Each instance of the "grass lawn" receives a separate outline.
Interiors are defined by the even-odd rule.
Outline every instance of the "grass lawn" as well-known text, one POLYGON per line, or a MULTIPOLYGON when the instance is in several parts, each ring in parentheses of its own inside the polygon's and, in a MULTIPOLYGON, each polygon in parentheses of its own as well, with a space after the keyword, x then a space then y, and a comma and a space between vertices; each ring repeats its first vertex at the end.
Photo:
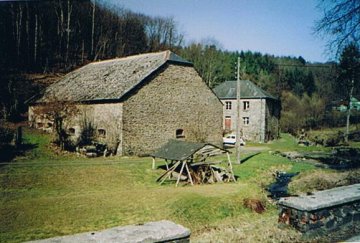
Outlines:
MULTIPOLYGON (((267 200, 265 186, 273 181, 272 173, 277 170, 296 172, 316 173, 321 170, 310 164, 290 162, 285 158, 272 155, 269 151, 280 150, 287 151, 299 149, 308 150, 319 150, 319 148, 298 147, 291 136, 285 135, 277 141, 255 147, 265 149, 257 155, 243 153, 244 163, 240 165, 233 164, 235 175, 239 178, 236 183, 174 187, 172 183, 159 185, 154 181, 163 171, 151 169, 151 159, 135 157, 113 157, 88 159, 69 154, 56 155, 49 147, 50 137, 33 130, 25 129, 24 135, 27 143, 34 145, 25 155, 8 164, 0 165, 0 242, 18 242, 88 231, 101 230, 110 227, 168 219, 192 229, 192 242, 261 242, 298 241, 301 235, 290 228, 280 229, 277 225, 278 208, 267 200), (266 204, 266 213, 258 214, 244 207, 242 202, 246 198, 260 199, 266 204)), ((233 152, 232 161, 235 161, 233 152)))

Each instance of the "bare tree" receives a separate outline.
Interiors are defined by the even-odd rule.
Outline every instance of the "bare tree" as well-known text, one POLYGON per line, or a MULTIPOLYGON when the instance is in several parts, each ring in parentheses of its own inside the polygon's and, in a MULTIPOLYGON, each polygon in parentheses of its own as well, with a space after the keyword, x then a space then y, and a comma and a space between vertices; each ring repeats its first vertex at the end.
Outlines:
POLYGON ((56 134, 56 139, 61 149, 64 149, 67 141, 68 135, 65 129, 64 124, 65 120, 70 119, 79 113, 79 110, 74 102, 65 101, 61 101, 54 97, 45 104, 38 105, 34 107, 34 112, 35 116, 45 117, 45 118, 50 120, 54 123, 54 127, 56 134))
POLYGON ((72 4, 70 4, 70 0, 68 0, 67 3, 67 26, 66 31, 67 35, 66 50, 66 54, 65 61, 66 65, 67 65, 69 57, 69 52, 70 38, 70 34, 71 30, 70 25, 72 9, 72 4))
POLYGON ((315 26, 315 33, 320 35, 324 37, 329 36, 328 48, 330 52, 336 52, 336 55, 340 54, 341 50, 346 46, 353 42, 359 43, 360 39, 360 0, 319 0, 318 8, 323 12, 323 17, 319 20, 317 22, 315 26))
POLYGON ((95 14, 96 4, 96 0, 93 0, 92 9, 92 23, 91 38, 91 55, 93 55, 94 51, 94 38, 95 22, 95 14))

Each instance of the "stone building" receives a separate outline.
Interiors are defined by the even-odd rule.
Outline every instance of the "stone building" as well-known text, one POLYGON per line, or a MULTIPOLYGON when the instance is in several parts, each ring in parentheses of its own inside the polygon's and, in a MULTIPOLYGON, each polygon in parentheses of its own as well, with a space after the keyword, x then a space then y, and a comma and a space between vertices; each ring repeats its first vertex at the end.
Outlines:
MULTIPOLYGON (((249 80, 241 80, 240 87, 240 95, 241 99, 240 116, 241 118, 240 123, 241 131, 245 140, 252 141, 264 142, 278 137, 279 133, 279 124, 281 105, 279 100, 262 89, 249 80)), ((223 103, 223 128, 227 134, 233 132, 235 133, 237 125, 237 103, 236 99, 237 89, 237 81, 225 81, 214 88, 215 94, 220 98, 223 103)))
POLYGON ((154 53, 144 54, 98 62, 91 63, 68 74, 61 80, 49 86, 42 97, 31 104, 29 108, 29 120, 34 127, 51 130, 53 129, 52 121, 43 114, 36 111, 52 102, 63 101, 75 103, 79 111, 65 122, 66 131, 75 140, 79 138, 85 122, 91 122, 97 132, 97 140, 107 144, 110 149, 116 150, 119 155, 128 154, 146 155, 164 145, 170 139, 180 139, 189 141, 208 142, 215 144, 222 144, 222 103, 200 77, 191 63, 169 51, 154 53))

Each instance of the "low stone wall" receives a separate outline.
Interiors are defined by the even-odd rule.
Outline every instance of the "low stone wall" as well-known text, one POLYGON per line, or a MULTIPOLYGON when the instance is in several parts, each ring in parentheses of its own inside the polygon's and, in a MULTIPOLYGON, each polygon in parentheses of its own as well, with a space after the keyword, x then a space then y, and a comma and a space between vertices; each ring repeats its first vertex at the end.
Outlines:
POLYGON ((65 236, 58 237, 35 241, 30 241, 36 243, 59 243, 82 242, 110 242, 133 243, 142 243, 161 242, 182 243, 186 243, 190 242, 190 230, 182 226, 166 220, 161 221, 153 222, 146 223, 142 225, 132 225, 120 227, 117 227, 101 231, 82 233, 73 235, 65 236))
POLYGON ((291 225, 298 230, 309 235, 314 234, 324 234, 342 229, 343 228, 349 228, 352 224, 357 226, 360 222, 360 184, 350 185, 317 192, 310 195, 297 197, 281 198, 279 202, 280 209, 279 222, 291 225))

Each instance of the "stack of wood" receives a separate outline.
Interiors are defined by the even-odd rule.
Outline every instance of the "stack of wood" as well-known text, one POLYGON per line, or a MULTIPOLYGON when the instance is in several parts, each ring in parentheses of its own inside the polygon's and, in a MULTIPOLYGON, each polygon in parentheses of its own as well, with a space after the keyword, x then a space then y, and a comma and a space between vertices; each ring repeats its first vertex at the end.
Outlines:
POLYGON ((210 184, 218 182, 230 182, 233 176, 231 172, 221 167, 215 165, 216 163, 206 162, 208 163, 194 163, 190 165, 190 173, 195 184, 210 184))
POLYGON ((152 168, 155 169, 155 158, 161 158, 165 160, 165 165, 166 171, 156 180, 161 184, 166 180, 176 178, 176 182, 175 186, 178 186, 179 182, 182 181, 186 182, 192 185, 197 184, 224 182, 236 181, 233 171, 229 153, 227 150, 208 143, 197 143, 175 140, 170 140, 153 154, 152 168), (225 168, 217 166, 220 162, 206 162, 207 159, 222 154, 227 154, 227 160, 225 168))
POLYGON ((211 184, 221 182, 227 182, 236 181, 234 176, 232 170, 231 166, 228 166, 228 170, 217 165, 223 162, 208 162, 192 163, 182 162, 178 161, 167 166, 167 171, 161 176, 157 180, 160 184, 164 182, 167 178, 177 180, 177 185, 180 181, 185 182, 192 184, 211 184))

